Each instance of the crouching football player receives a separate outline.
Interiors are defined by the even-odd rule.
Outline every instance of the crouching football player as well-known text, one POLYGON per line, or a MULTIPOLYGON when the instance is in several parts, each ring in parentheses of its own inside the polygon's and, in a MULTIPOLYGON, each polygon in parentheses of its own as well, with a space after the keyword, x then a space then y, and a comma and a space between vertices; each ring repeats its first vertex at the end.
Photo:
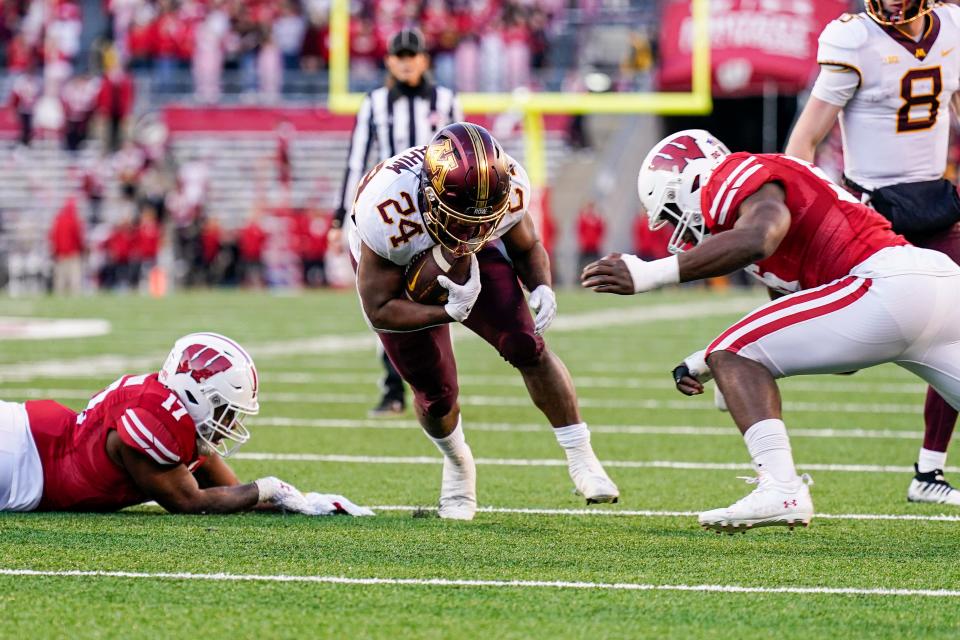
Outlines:
POLYGON ((743 436, 758 473, 755 490, 731 506, 700 513, 699 522, 708 529, 730 531, 769 525, 793 526, 810 523, 814 510, 807 484, 797 475, 775 378, 818 373, 838 373, 893 362, 922 378, 955 408, 960 408, 960 268, 945 254, 909 245, 877 211, 863 205, 807 162, 780 154, 731 153, 706 131, 693 130, 676 133, 657 144, 644 161, 638 179, 639 195, 653 226, 673 225, 674 231, 668 246, 675 256, 650 262, 628 255, 611 255, 586 267, 582 275, 583 285, 599 292, 627 294, 647 292, 668 283, 684 282, 728 274, 743 267, 783 297, 757 309, 719 335, 698 358, 690 358, 673 373, 677 388, 688 396, 703 393, 703 383, 712 373, 743 436))
POLYGON ((371 510, 356 506, 341 496, 302 492, 273 476, 243 485, 223 459, 250 438, 243 417, 258 414, 258 378, 254 362, 243 348, 229 339, 213 333, 194 333, 178 339, 159 373, 123 376, 91 399, 80 414, 50 399, 21 403, 0 402, 0 511, 111 511, 153 500, 172 513, 231 513, 254 509, 282 510, 312 515, 334 514, 373 515, 371 510))

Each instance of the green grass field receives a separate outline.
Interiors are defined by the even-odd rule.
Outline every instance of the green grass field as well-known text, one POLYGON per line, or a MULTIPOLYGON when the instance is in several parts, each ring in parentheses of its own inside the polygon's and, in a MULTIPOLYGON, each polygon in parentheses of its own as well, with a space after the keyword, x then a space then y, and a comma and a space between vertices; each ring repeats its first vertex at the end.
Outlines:
POLYGON ((560 297, 561 316, 547 340, 573 372, 596 450, 622 491, 621 504, 589 509, 573 493, 561 452, 541 415, 529 404, 520 377, 483 342, 463 332, 456 335, 466 435, 479 461, 479 503, 492 508, 467 524, 413 516, 415 508, 435 505, 440 481, 439 455, 408 415, 397 421, 367 421, 365 413, 377 398, 375 350, 352 292, 296 296, 208 293, 153 300, 131 297, 1 301, 0 316, 103 318, 112 322, 112 333, 96 338, 0 342, 0 399, 57 398, 76 408, 120 374, 156 370, 175 337, 194 330, 218 330, 244 343, 257 361, 262 381, 262 411, 249 442, 231 462, 244 480, 275 474, 306 490, 342 493, 361 504, 381 506, 377 518, 312 518, 263 514, 214 517, 171 516, 154 507, 138 507, 116 514, 0 514, 0 638, 283 637, 487 637, 856 638, 957 637, 960 633, 960 519, 945 507, 908 505, 905 495, 922 428, 923 384, 895 367, 885 366, 850 377, 808 377, 783 383, 786 417, 798 463, 814 476, 813 494, 819 515, 808 530, 761 530, 728 538, 700 531, 694 512, 728 504, 750 490, 736 475, 750 475, 746 450, 729 417, 714 410, 710 395, 689 399, 674 392, 668 372, 680 359, 701 346, 762 297, 687 290, 628 299, 569 293, 560 297))

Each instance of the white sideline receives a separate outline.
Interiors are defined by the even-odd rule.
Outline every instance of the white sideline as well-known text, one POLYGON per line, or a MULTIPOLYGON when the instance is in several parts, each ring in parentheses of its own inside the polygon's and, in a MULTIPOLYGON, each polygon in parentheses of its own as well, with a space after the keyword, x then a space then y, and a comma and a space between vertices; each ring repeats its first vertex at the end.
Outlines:
MULTIPOLYGON (((232 459, 264 461, 331 462, 335 463, 439 465, 443 463, 443 458, 430 456, 376 456, 333 454, 246 452, 241 452, 233 455, 232 459)), ((619 460, 605 460, 601 462, 607 468, 648 468, 694 470, 752 470, 750 463, 733 463, 654 460, 650 461, 619 460)), ((808 463, 798 464, 797 468, 806 471, 872 473, 895 473, 902 474, 915 472, 912 466, 808 463)), ((479 457, 474 460, 478 465, 530 467, 567 467, 567 462, 561 459, 487 458, 479 457)), ((945 472, 960 472, 960 467, 946 467, 945 472)))
MULTIPOLYGON (((250 420, 248 425, 254 427, 280 427, 334 429, 409 430, 421 428, 415 420, 355 419, 303 419, 274 417, 250 420)), ((593 433, 628 435, 665 435, 729 437, 737 433, 734 426, 720 427, 633 425, 591 425, 589 430, 593 433)), ((817 428, 789 428, 790 437, 809 438, 895 439, 918 440, 924 434, 920 431, 817 428)), ((547 432, 551 430, 546 424, 522 424, 477 422, 467 421, 464 426, 467 431, 518 433, 525 432, 547 432)))
POLYGON ((94 571, 70 570, 60 571, 0 568, 0 575, 24 577, 81 577, 168 580, 191 580, 225 582, 310 583, 319 584, 405 586, 575 589, 582 590, 639 591, 670 591, 732 593, 775 593, 805 595, 843 595, 960 598, 960 590, 838 587, 814 587, 794 586, 774 587, 708 584, 692 585, 679 584, 675 585, 631 583, 576 582, 572 581, 455 579, 437 578, 386 578, 378 577, 356 578, 339 576, 295 575, 266 575, 221 573, 205 574, 181 572, 173 573, 162 572, 94 571))
MULTIPOLYGON (((786 401, 782 403, 784 411, 803 412, 871 413, 916 415, 923 414, 923 405, 919 402, 908 404, 797 402, 786 401)), ((663 400, 643 399, 631 400, 587 398, 579 397, 578 404, 584 408, 597 409, 654 410, 658 409, 717 412, 714 402, 707 400, 663 400)), ((302 404, 367 404, 372 397, 368 394, 346 394, 273 392, 261 394, 261 403, 302 404)), ((73 389, 47 388, 12 388, 0 388, 0 397, 13 399, 20 398, 85 399, 91 396, 91 391, 73 389)), ((459 401, 461 405, 487 407, 532 407, 532 401, 526 396, 507 396, 461 395, 459 401)))
MULTIPOLYGON (((622 517, 695 517, 700 513, 695 511, 645 510, 623 510, 582 508, 578 509, 560 508, 514 508, 489 506, 477 508, 478 512, 528 515, 622 517)), ((868 521, 919 521, 942 522, 960 522, 960 515, 925 515, 903 514, 834 514, 817 512, 814 519, 868 521)), ((369 507, 375 511, 416 511, 423 510, 424 506, 404 505, 379 505, 369 507)))

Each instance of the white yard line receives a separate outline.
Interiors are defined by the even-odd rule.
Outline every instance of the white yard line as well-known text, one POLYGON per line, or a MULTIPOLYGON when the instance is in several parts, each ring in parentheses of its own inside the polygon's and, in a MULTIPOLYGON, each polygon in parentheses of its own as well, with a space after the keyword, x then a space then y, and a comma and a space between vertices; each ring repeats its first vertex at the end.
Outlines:
MULTIPOLYGON (((443 458, 431 456, 373 456, 338 454, 241 452, 234 455, 232 459, 244 460, 371 464, 438 465, 443 463, 443 458)), ((645 461, 623 460, 606 460, 601 463, 608 468, 703 470, 727 470, 731 471, 752 470, 750 463, 727 462, 704 462, 659 460, 645 461)), ((809 463, 797 465, 798 469, 808 471, 870 473, 892 473, 903 474, 915 472, 912 466, 809 463)), ((481 458, 474 459, 478 465, 520 467, 567 467, 567 461, 560 459, 496 458, 481 458)), ((960 471, 959 467, 948 467, 946 471, 953 472, 960 471)))
MULTIPOLYGON (((638 399, 634 400, 579 397, 578 402, 582 408, 595 409, 654 410, 663 409, 677 411, 717 411, 712 401, 683 399, 671 400, 638 399)), ((917 415, 923 412, 922 403, 905 404, 893 403, 855 403, 799 402, 784 401, 784 411, 803 412, 867 413, 917 415)), ((327 404, 367 404, 372 397, 368 394, 302 393, 274 392, 264 394, 260 397, 261 403, 327 404)), ((12 399, 21 398, 88 399, 94 392, 78 389, 42 388, 10 388, 0 388, 0 398, 12 399)), ((487 407, 533 407, 531 400, 525 396, 460 395, 460 405, 487 407)))
MULTIPOLYGON (((329 429, 411 430, 421 428, 415 420, 357 419, 309 419, 273 417, 250 420, 249 427, 283 427, 329 429)), ((621 435, 664 435, 729 437, 737 433, 734 426, 721 427, 634 425, 591 425, 590 430, 594 433, 621 435)), ((817 428, 790 428, 790 437, 807 438, 871 439, 896 439, 917 440, 924 434, 920 431, 817 428)), ((545 424, 525 424, 474 422, 467 420, 464 426, 467 431, 516 433, 525 432, 548 432, 552 429, 545 424)))
MULTIPOLYGON (((646 510, 620 510, 597 508, 566 509, 550 508, 515 508, 486 506, 478 508, 478 512, 529 515, 562 516, 632 517, 696 517, 699 513, 695 511, 646 510)), ((815 519, 867 521, 919 521, 942 522, 960 522, 960 515, 923 515, 901 514, 841 514, 815 513, 815 519)), ((416 511, 423 510, 424 506, 406 505, 379 505, 369 507, 375 511, 416 511)))
MULTIPOLYGON (((814 379, 792 379, 782 382, 787 393, 795 391, 844 394, 857 393, 895 394, 918 394, 926 392, 927 386, 921 382, 912 383, 850 382, 831 376, 821 376, 814 379)), ((618 377, 596 376, 574 376, 575 386, 579 389, 597 388, 602 389, 632 389, 636 390, 655 389, 674 390, 675 386, 670 377, 668 368, 664 368, 655 375, 624 374, 618 377)), ((375 371, 350 373, 339 371, 332 373, 312 373, 285 371, 261 375, 267 385, 314 385, 318 384, 371 385, 379 374, 375 371)), ((459 373, 458 378, 461 385, 481 385, 502 388, 517 388, 523 383, 518 376, 510 373, 503 375, 484 375, 459 373)))
POLYGON ((0 569, 0 575, 20 577, 69 577, 193 581, 230 582, 299 583, 375 586, 402 586, 503 588, 516 589, 529 588, 616 591, 671 591, 725 593, 763 593, 809 595, 837 595, 960 598, 960 590, 884 588, 784 586, 777 587, 710 584, 689 585, 683 584, 606 583, 598 582, 531 580, 507 580, 419 578, 361 577, 275 574, 271 575, 217 573, 208 574, 179 572, 140 572, 96 570, 92 571, 74 570, 59 571, 22 569, 0 569))

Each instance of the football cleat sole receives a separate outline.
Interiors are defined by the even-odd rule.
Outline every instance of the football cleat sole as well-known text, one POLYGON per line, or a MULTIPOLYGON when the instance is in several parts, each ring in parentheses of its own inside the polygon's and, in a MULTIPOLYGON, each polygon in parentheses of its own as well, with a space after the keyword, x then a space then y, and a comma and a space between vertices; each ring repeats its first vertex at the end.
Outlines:
POLYGON ((586 499, 586 505, 597 504, 614 504, 618 503, 619 499, 619 495, 603 495, 599 496, 594 496, 586 499))
POLYGON ((765 527, 780 526, 787 527, 791 532, 797 527, 808 528, 813 516, 805 518, 801 517, 786 519, 776 518, 751 521, 738 521, 700 522, 700 526, 707 531, 713 531, 718 534, 726 533, 730 535, 737 533, 746 533, 748 530, 765 527))

